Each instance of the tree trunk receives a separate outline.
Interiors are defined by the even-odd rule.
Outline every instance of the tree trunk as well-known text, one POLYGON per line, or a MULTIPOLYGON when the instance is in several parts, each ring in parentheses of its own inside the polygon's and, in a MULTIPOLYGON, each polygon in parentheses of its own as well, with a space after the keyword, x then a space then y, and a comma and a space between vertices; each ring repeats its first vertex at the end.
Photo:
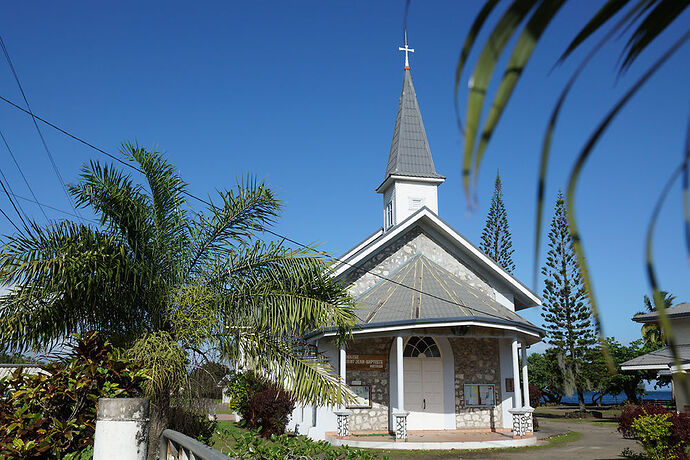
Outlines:
POLYGON ((159 394, 155 395, 151 398, 151 418, 149 426, 149 446, 147 460, 157 460, 159 457, 158 451, 159 445, 159 441, 163 431, 168 428, 170 416, 170 390, 166 389, 159 394))
POLYGON ((639 404, 639 401, 637 391, 637 386, 633 388, 624 388, 624 392, 629 402, 633 404, 639 404))
POLYGON ((584 392, 579 387, 577 390, 578 399, 578 403, 580 412, 585 413, 586 409, 584 398, 584 392))

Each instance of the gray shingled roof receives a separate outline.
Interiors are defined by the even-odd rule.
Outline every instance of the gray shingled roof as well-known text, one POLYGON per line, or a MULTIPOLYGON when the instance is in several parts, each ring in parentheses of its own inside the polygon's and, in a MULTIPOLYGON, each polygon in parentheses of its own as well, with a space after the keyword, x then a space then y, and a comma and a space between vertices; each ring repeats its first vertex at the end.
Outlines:
POLYGON ((398 175, 418 177, 444 178, 436 173, 412 80, 410 69, 405 69, 403 83, 386 172, 386 179, 391 175, 398 175))
POLYGON ((462 320, 486 318, 503 322, 507 321, 532 328, 537 327, 502 305, 487 294, 433 262, 419 253, 387 278, 393 282, 382 280, 355 299, 360 325, 410 320, 421 320, 437 318, 462 320), (415 287, 415 291, 404 286, 415 287))
MULTIPOLYGON (((673 318, 690 317, 690 303, 682 303, 677 305, 665 310, 669 318, 673 318)), ((644 323, 657 322, 658 318, 658 312, 653 312, 633 317, 633 321, 644 323)))
MULTIPOLYGON (((628 367, 642 366, 660 369, 665 369, 672 365, 674 360, 670 347, 665 347, 658 350, 637 357, 625 362, 621 366, 624 371, 628 367)), ((690 361, 690 344, 678 345, 677 349, 681 362, 685 362, 690 361)))

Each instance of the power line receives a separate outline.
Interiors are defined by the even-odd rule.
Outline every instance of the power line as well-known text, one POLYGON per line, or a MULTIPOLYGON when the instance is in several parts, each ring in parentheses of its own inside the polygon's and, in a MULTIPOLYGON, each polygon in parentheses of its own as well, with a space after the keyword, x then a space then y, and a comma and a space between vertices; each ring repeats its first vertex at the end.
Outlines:
MULTIPOLYGON (((440 301, 465 308, 474 312, 478 312, 482 315, 503 320, 507 320, 507 318, 479 310, 451 300, 425 292, 412 286, 407 285, 391 279, 372 271, 357 267, 353 264, 321 252, 324 255, 333 260, 349 266, 355 268, 358 272, 363 274, 368 273, 380 279, 419 293, 440 301)), ((145 174, 143 170, 95 146, 73 134, 42 118, 28 111, 0 95, 0 99, 40 121, 50 126, 73 139, 117 161, 122 164, 139 172, 145 174)), ((313 247, 299 242, 293 239, 268 229, 264 229, 265 232, 306 249, 313 249, 313 247)), ((211 207, 212 203, 189 192, 183 191, 185 195, 211 207)))
POLYGON ((12 225, 20 234, 21 232, 21 231, 18 227, 6 213, 0 207, 0 213, 2 213, 12 225))
MULTIPOLYGON (((2 180, 7 184, 7 188, 9 189, 9 193, 13 196, 15 195, 13 190, 9 181, 5 175, 2 169, 0 169, 0 175, 2 176, 2 180)), ((16 203, 23 215, 28 218, 28 216, 20 204, 18 202, 16 203)))
POLYGON ((13 160, 15 165, 19 171, 21 176, 29 190, 35 201, 39 206, 40 209, 46 220, 49 220, 42 205, 38 201, 37 197, 29 183, 11 148, 10 148, 8 143, 1 129, 0 131, 0 135, 10 155, 13 160))
MULTIPOLYGON (((5 181, 1 180, 0 181, 0 185, 8 198, 14 209, 17 214, 22 222, 25 228, 28 228, 27 224, 22 214, 17 207, 16 203, 15 202, 5 186, 4 182, 6 181, 6 179, 4 173, 0 168, 0 173, 5 180, 5 181)), ((8 183, 8 188, 9 186, 9 181, 8 183)))
POLYGON ((0 37, 0 46, 8 63, 29 112, 32 116, 32 120, 54 171, 60 183, 70 205, 76 214, 81 218, 68 192, 64 181, 52 154, 42 133, 37 123, 32 111, 26 95, 24 91, 5 44, 1 36, 0 37))
MULTIPOLYGON (((75 214, 44 203, 41 203, 26 197, 10 192, 12 196, 28 202, 37 204, 43 207, 65 214, 74 217, 81 217, 75 214)), ((82 218, 85 220, 90 221, 96 223, 100 223, 97 219, 82 218)))

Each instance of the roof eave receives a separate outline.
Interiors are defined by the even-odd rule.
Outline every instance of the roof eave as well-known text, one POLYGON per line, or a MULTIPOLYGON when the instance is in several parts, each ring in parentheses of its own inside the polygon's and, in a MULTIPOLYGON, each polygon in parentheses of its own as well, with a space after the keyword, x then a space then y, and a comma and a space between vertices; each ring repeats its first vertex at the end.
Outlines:
MULTIPOLYGON (((372 332, 372 330, 387 329, 391 331, 401 329, 412 329, 434 327, 451 327, 459 325, 467 325, 467 323, 474 323, 473 325, 489 327, 496 326, 507 326, 521 333, 525 333, 541 340, 546 334, 546 330, 530 324, 526 324, 506 319, 495 318, 480 316, 466 316, 464 317, 436 318, 410 319, 360 324, 356 325, 352 330, 352 334, 372 332)), ((311 340, 329 336, 337 335, 339 329, 336 327, 329 327, 324 329, 307 333, 302 337, 306 340, 311 340)))
POLYGON ((393 181, 398 180, 403 180, 407 181, 428 183, 437 184, 441 184, 447 179, 443 176, 438 175, 434 177, 416 176, 400 174, 389 174, 386 178, 375 190, 378 193, 382 193, 390 186, 393 181))

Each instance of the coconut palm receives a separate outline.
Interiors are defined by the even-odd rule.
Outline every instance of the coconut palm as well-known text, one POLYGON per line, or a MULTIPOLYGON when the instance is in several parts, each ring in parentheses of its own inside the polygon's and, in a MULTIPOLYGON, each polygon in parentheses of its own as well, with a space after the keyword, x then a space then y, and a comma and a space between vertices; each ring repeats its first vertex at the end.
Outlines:
POLYGON ((326 272, 331 260, 312 248, 289 249, 257 238, 276 220, 281 206, 267 186, 249 179, 232 190, 219 192, 216 200, 209 199, 203 212, 195 213, 190 206, 187 185, 162 156, 133 145, 123 145, 124 163, 139 169, 145 179, 141 184, 114 166, 93 161, 83 166, 79 181, 68 189, 80 207, 90 208, 99 219, 100 227, 65 221, 54 222, 42 228, 32 223, 24 233, 8 237, 0 253, 0 284, 13 287, 0 298, 0 347, 12 352, 45 349, 74 333, 95 330, 122 347, 133 347, 134 353, 149 369, 152 377, 150 389, 157 423, 151 426, 152 443, 167 423, 170 395, 185 371, 184 360, 187 351, 219 350, 225 359, 242 362, 290 390, 299 399, 331 404, 343 402, 338 378, 323 359, 298 338, 304 331, 337 325, 345 334, 354 323, 354 315, 344 290, 326 272))
MULTIPOLYGON (((646 323, 641 327, 641 332, 645 345, 657 348, 667 345, 663 330, 658 323, 646 323)), ((635 317, 649 313, 653 313, 657 311, 654 301, 645 294, 643 301, 644 309, 634 315, 635 317)), ((666 291, 659 291, 663 299, 663 308, 666 309, 670 308, 673 304, 675 297, 666 291)))

